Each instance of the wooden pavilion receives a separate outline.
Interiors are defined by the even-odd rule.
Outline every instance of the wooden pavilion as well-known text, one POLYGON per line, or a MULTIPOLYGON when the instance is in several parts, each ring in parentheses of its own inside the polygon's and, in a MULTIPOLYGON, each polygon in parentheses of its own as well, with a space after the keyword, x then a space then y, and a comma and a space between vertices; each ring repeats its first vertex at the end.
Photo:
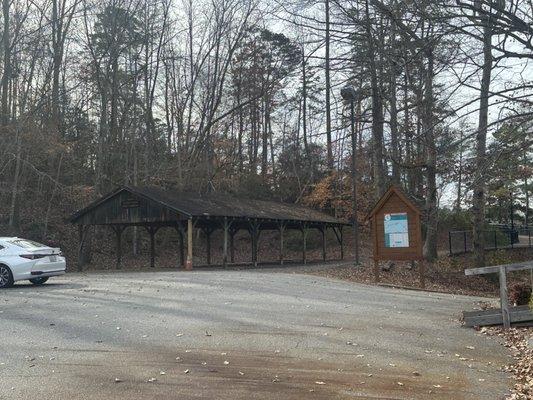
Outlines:
POLYGON ((144 227, 150 236, 150 266, 155 267, 155 235, 158 230, 165 227, 176 229, 179 237, 180 249, 180 264, 188 269, 192 269, 193 251, 193 232, 195 228, 203 230, 206 238, 207 264, 211 264, 211 234, 218 229, 223 230, 223 266, 234 262, 234 236, 241 229, 249 232, 252 244, 251 262, 257 266, 258 241, 261 232, 267 230, 278 230, 280 234, 279 249, 279 263, 284 264, 284 233, 288 228, 302 232, 303 262, 307 262, 306 248, 309 229, 316 229, 322 234, 322 258, 326 261, 326 230, 331 227, 341 248, 341 258, 343 258, 343 226, 350 224, 326 214, 300 205, 258 200, 244 199, 216 193, 205 195, 198 195, 153 187, 141 187, 123 186, 95 201, 72 216, 70 222, 79 226, 79 247, 80 265, 88 229, 92 226, 109 226, 116 233, 117 267, 120 267, 122 255, 122 234, 127 227, 135 226, 144 227), (184 255, 185 248, 184 243, 186 237, 187 258, 184 255))

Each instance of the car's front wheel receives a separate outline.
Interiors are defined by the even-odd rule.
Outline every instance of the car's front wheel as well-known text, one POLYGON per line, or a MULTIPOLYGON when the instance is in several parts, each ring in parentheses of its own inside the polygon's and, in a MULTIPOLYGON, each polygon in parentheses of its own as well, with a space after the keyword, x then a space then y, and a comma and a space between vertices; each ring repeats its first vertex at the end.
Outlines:
POLYGON ((30 279, 30 282, 35 285, 41 285, 48 281, 49 278, 47 277, 42 277, 38 278, 30 279))
POLYGON ((5 288, 10 287, 14 284, 13 276, 10 269, 6 266, 4 265, 0 265, 0 288, 5 288))

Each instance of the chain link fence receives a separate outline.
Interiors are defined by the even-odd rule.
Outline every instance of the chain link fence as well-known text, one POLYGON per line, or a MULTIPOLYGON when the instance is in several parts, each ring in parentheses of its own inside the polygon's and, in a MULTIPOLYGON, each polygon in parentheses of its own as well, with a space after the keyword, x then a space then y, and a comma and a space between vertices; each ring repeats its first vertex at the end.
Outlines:
MULTIPOLYGON (((485 242, 485 250, 511 249, 518 248, 532 248, 532 241, 533 227, 520 227, 514 228, 498 227, 496 228, 483 231, 485 242)), ((456 230, 449 231, 448 240, 449 255, 455 255, 473 251, 473 232, 470 230, 456 230)))

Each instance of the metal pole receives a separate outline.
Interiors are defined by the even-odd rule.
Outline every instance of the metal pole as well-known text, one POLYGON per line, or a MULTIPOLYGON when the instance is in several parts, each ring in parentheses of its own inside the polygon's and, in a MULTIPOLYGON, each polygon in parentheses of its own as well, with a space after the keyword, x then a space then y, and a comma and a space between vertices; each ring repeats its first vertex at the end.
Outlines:
POLYGON ((464 253, 467 253, 467 231, 463 231, 464 247, 464 253))
POLYGON ((452 240, 451 231, 449 231, 448 239, 449 243, 449 251, 450 257, 453 253, 452 252, 452 240))
POLYGON ((496 249, 498 248, 497 241, 497 232, 495 229, 494 234, 494 248, 496 249))
POLYGON ((351 108, 351 127, 352 161, 352 202, 353 224, 354 256, 355 266, 359 265, 359 243, 358 226, 357 211, 358 207, 357 200, 357 164, 356 166, 357 158, 357 147, 356 142, 355 123, 355 119, 354 98, 352 97, 350 102, 351 108))

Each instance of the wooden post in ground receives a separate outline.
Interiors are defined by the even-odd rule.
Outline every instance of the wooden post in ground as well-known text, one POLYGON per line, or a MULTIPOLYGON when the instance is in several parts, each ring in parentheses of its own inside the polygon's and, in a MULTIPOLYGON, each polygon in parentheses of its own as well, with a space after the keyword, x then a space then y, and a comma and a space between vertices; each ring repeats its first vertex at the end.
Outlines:
POLYGON ((184 249, 184 232, 185 230, 181 222, 178 222, 177 227, 176 225, 176 230, 178 234, 179 244, 179 250, 180 264, 179 264, 182 268, 185 264, 184 249))
POLYGON ((508 298, 507 287, 506 270, 506 266, 501 266, 499 269, 500 298, 501 304, 501 308, 503 321, 503 325, 504 329, 510 328, 510 319, 508 298))
POLYGON ((211 237, 212 229, 210 228, 206 228, 205 230, 204 228, 204 233, 206 236, 206 257, 207 265, 210 265, 211 263, 211 237))
POLYGON ((251 241, 251 259, 252 265, 256 266, 255 265, 256 260, 255 259, 255 234, 253 226, 253 224, 250 230, 249 229, 251 241))
POLYGON ((343 227, 342 224, 339 228, 340 244, 341 261, 342 260, 344 260, 344 255, 343 238, 343 227))
POLYGON ((419 263, 419 271, 420 277, 419 275, 420 281, 420 287, 423 289, 425 289, 425 284, 426 266, 426 261, 422 259, 419 263))
POLYGON ((120 226, 112 226, 113 230, 115 231, 116 237, 116 268, 119 269, 121 268, 122 254, 122 239, 121 241, 122 233, 125 227, 118 225, 120 226))
POLYGON ((303 224, 301 231, 302 232, 303 246, 303 252, 302 257, 304 266, 307 262, 307 241, 308 229, 306 224, 303 224))
POLYGON ((84 264, 85 264, 85 258, 83 253, 84 251, 85 232, 86 230, 84 226, 85 225, 79 225, 78 228, 79 239, 78 256, 78 272, 82 272, 84 264))
POLYGON ((258 262, 258 244, 260 223, 257 222, 257 220, 254 220, 249 222, 249 227, 248 229, 251 237, 252 257, 252 262, 253 266, 257 266, 258 262))
POLYGON ((223 227, 223 235, 224 233, 223 242, 223 265, 225 269, 227 267, 228 251, 228 239, 229 223, 226 216, 225 218, 224 216, 223 227))
POLYGON ((150 226, 146 228, 150 236, 150 266, 151 268, 155 268, 155 235, 158 229, 157 227, 150 226))
POLYGON ((281 222, 280 221, 279 226, 280 241, 279 244, 279 261, 280 265, 284 265, 284 237, 285 227, 285 223, 281 222))
POLYGON ((193 268, 193 223, 192 218, 189 218, 187 222, 187 259, 185 267, 186 270, 192 270, 193 268))
POLYGON ((327 227, 325 226, 324 226, 320 228, 320 230, 322 238, 322 257, 323 261, 326 261, 326 231, 327 227))
POLYGON ((374 264, 373 268, 374 276, 374 281, 375 283, 379 283, 380 278, 379 273, 379 261, 376 259, 374 259, 374 264))
POLYGON ((234 245, 234 237, 237 232, 236 230, 230 229, 229 235, 230 233, 230 262, 233 263, 235 262, 234 245))

